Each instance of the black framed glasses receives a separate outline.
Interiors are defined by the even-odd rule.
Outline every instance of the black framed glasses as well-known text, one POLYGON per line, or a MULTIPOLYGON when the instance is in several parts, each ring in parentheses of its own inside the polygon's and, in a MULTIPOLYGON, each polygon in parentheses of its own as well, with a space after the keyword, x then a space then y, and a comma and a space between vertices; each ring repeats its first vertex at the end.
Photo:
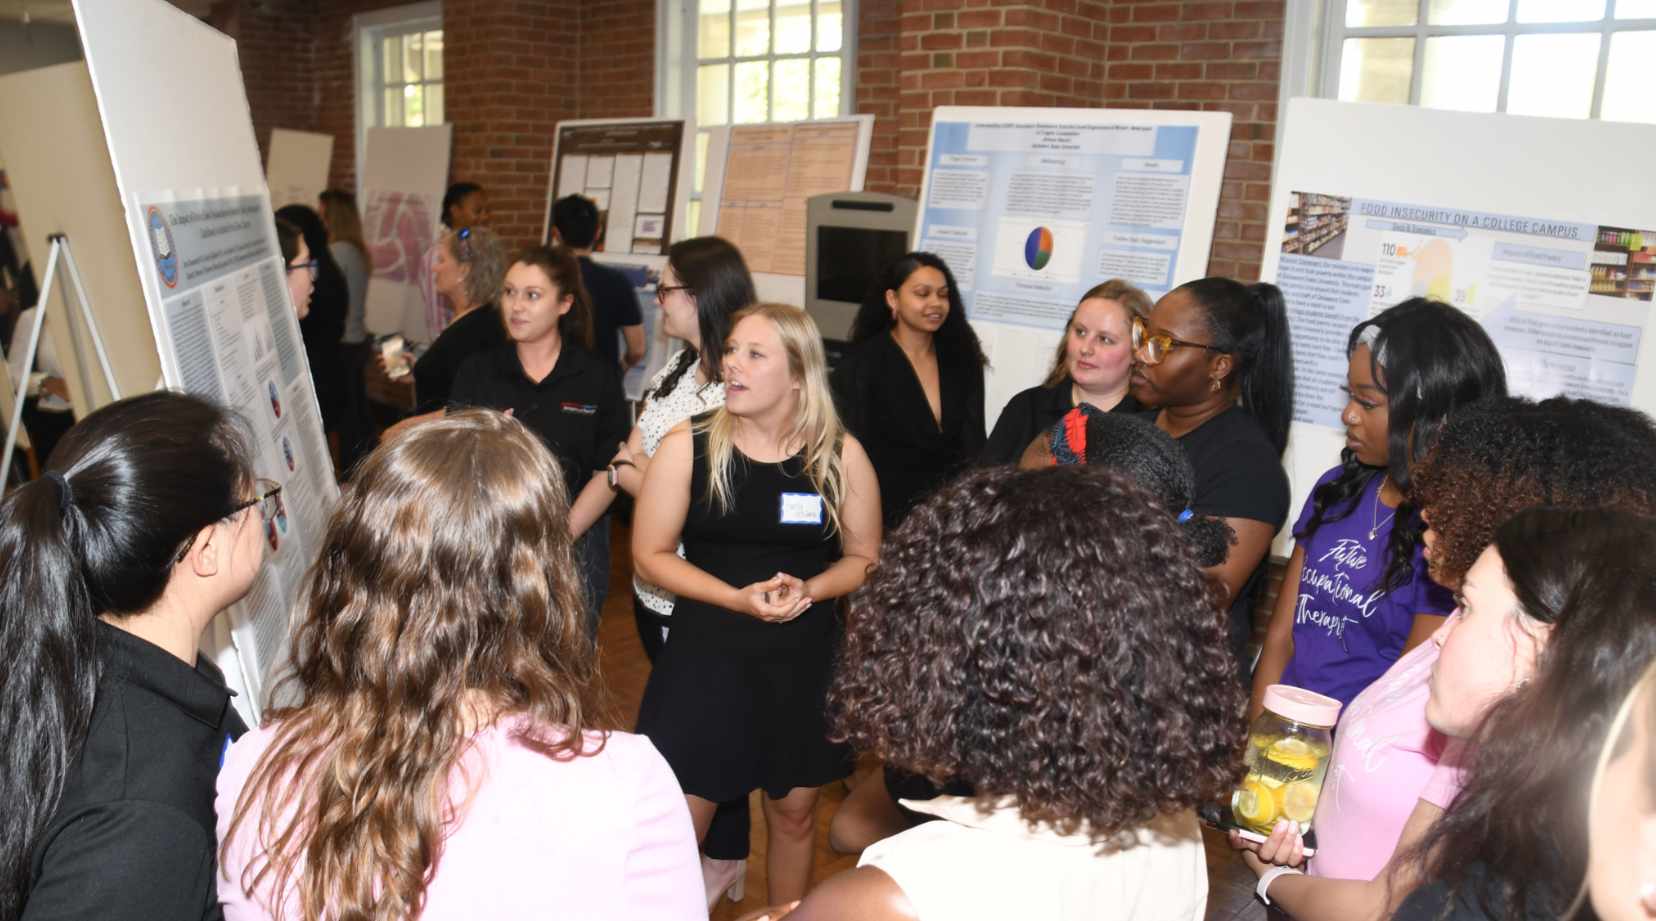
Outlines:
POLYGON ((1197 348, 1222 353, 1226 350, 1211 345, 1184 340, 1162 333, 1150 335, 1144 320, 1134 316, 1131 327, 1131 335, 1133 351, 1145 365, 1158 365, 1179 347, 1197 348))
MULTIPOLYGON (((262 522, 267 523, 274 519, 280 512, 280 503, 279 498, 282 488, 281 484, 265 478, 256 478, 254 497, 237 504, 225 513, 219 520, 227 519, 251 507, 258 506, 262 522)), ((174 563, 181 562, 188 554, 193 544, 195 534, 193 532, 173 558, 174 563)))
POLYGON ((684 285, 658 285, 655 291, 655 299, 658 305, 664 305, 667 298, 673 291, 684 291, 688 293, 693 293, 691 287, 684 285))
POLYGON ((288 273, 299 271, 309 271, 313 276, 317 273, 319 266, 319 260, 315 259, 309 261, 297 264, 289 264, 286 268, 288 273))

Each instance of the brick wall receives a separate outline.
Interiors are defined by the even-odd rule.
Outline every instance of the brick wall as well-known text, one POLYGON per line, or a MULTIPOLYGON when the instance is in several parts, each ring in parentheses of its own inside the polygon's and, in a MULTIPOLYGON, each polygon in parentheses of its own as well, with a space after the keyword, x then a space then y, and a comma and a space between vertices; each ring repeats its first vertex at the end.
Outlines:
POLYGON ((580 118, 652 117, 654 113, 655 39, 655 0, 586 0, 581 3, 580 34, 580 118))

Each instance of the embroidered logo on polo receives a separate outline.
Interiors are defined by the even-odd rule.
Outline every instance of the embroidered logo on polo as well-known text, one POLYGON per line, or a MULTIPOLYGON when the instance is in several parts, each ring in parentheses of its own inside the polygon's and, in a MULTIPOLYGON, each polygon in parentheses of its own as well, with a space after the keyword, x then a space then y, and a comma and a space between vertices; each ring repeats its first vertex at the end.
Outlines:
POLYGON ((598 409, 598 404, 572 402, 566 401, 561 403, 560 407, 562 412, 570 414, 590 416, 595 415, 598 409))

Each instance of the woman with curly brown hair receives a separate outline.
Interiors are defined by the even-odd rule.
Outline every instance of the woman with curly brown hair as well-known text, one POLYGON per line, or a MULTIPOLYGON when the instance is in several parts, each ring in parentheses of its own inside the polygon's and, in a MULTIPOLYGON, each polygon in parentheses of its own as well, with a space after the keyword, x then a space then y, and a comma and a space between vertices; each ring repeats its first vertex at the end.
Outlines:
POLYGON ((688 813, 666 761, 643 736, 599 730, 597 660, 583 624, 584 601, 570 533, 566 480, 551 453, 521 423, 491 411, 453 413, 384 444, 365 460, 326 531, 293 643, 292 706, 273 711, 268 724, 228 749, 218 785, 219 889, 227 919, 413 918, 540 917, 704 918, 698 861, 688 813))
MULTIPOLYGON (((1265 844, 1254 846, 1233 838, 1251 869, 1262 876, 1259 893, 1300 921, 1337 921, 1387 917, 1421 881, 1418 865, 1406 858, 1459 794, 1465 780, 1463 748, 1428 722, 1429 681, 1441 646, 1427 641, 1400 659, 1341 715, 1323 792, 1313 819, 1320 845, 1306 878, 1268 866, 1296 867, 1305 861, 1293 824, 1284 821, 1265 844)), ((1583 400, 1556 398, 1540 402, 1505 397, 1465 408, 1450 415, 1424 459, 1414 467, 1411 493, 1429 527, 1424 536, 1432 579, 1458 592, 1474 562, 1494 540, 1500 524, 1526 508, 1617 509, 1645 515, 1656 514, 1656 427, 1642 413, 1583 400)))
POLYGON ((788 916, 793 921, 833 918, 884 919, 1201 919, 1208 881, 1194 806, 1222 795, 1240 777, 1245 695, 1236 682, 1213 589, 1173 515, 1127 477, 1112 471, 1078 466, 1029 471, 977 470, 921 503, 892 537, 853 608, 831 700, 839 734, 888 763, 938 780, 959 779, 978 791, 976 798, 944 797, 905 805, 941 817, 866 849, 858 869, 829 880, 788 916))

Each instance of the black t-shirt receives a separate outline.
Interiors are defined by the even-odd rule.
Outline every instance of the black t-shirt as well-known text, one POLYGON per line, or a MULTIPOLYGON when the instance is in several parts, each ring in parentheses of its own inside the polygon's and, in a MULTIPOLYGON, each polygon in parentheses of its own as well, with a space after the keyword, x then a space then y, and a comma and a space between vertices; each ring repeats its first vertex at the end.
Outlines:
POLYGON ((230 693, 218 671, 203 658, 192 668, 162 649, 101 621, 97 626, 99 651, 103 667, 85 745, 69 774, 57 808, 31 858, 31 879, 23 919, 221 919, 216 883, 215 783, 227 746, 247 729, 230 704, 230 693))
POLYGON ((536 434, 550 448, 562 467, 571 503, 597 470, 603 469, 629 434, 631 428, 617 367, 566 341, 551 372, 537 384, 526 376, 512 343, 473 356, 462 365, 454 381, 450 404, 513 411, 513 416, 536 434))
MULTIPOLYGON (((1451 897, 1449 886, 1441 880, 1431 881, 1415 889, 1403 902, 1392 917, 1393 921, 1498 921, 1483 909, 1481 895, 1484 887, 1490 883, 1486 864, 1476 863, 1468 866, 1466 879, 1451 897)), ((1540 885, 1530 893, 1527 910, 1521 914, 1525 921, 1550 921, 1563 917, 1571 898, 1552 891, 1552 886, 1540 885)))
MULTIPOLYGON (((1014 396, 1002 410, 982 454, 982 461, 987 464, 1016 464, 1029 444, 1040 434, 1047 431, 1073 408, 1073 381, 1067 376, 1054 385, 1028 388, 1014 396)), ((1126 394, 1110 412, 1133 413, 1143 412, 1143 408, 1130 394, 1126 394)))
POLYGON ((418 412, 425 413, 441 409, 449 402, 458 370, 473 355, 499 347, 507 343, 508 339, 497 304, 487 304, 465 314, 446 327, 413 367, 418 412))
MULTIPOLYGON (((1192 510, 1199 515, 1257 520, 1279 530, 1287 518, 1290 500, 1289 484, 1278 454, 1255 419, 1246 410, 1234 406, 1178 439, 1196 474, 1196 490, 1192 510)), ((1255 596, 1268 570, 1263 559, 1233 600, 1229 612, 1230 639, 1239 663, 1246 663, 1246 648, 1251 631, 1251 612, 1255 596)))
POLYGON ((608 360, 613 367, 619 368, 622 355, 618 334, 620 327, 641 325, 643 321, 635 288, 625 275, 616 269, 596 263, 583 255, 579 260, 583 281, 592 304, 595 354, 608 360))

